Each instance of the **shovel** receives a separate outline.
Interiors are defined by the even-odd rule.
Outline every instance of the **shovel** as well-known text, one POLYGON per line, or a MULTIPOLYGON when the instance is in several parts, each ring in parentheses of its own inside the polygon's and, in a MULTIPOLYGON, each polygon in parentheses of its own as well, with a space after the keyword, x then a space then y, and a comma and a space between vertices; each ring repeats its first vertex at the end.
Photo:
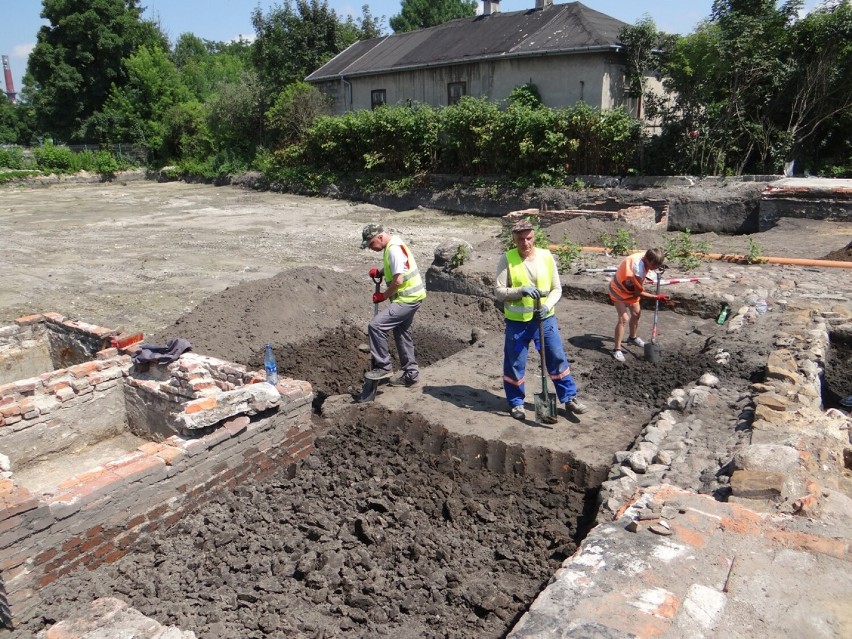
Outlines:
MULTIPOLYGON (((651 338, 650 342, 644 345, 644 353, 646 360, 652 363, 658 363, 661 359, 661 348, 656 342, 659 305, 659 298, 655 301, 655 308, 653 320, 653 324, 651 338)), ((657 280, 656 292, 659 297, 660 286, 660 278, 658 275, 657 280)))
MULTIPOLYGON (((356 401, 359 403, 373 401, 375 398, 379 381, 377 380, 372 380, 365 377, 364 383, 360 394, 356 401)), ((381 276, 372 278, 375 284, 375 293, 379 293, 381 285, 381 276)), ((374 318, 378 313, 378 303, 374 303, 374 318)), ((375 368, 375 363, 371 355, 371 360, 370 369, 375 368)))
POLYGON ((543 321, 539 315, 540 303, 540 299, 535 299, 535 308, 536 314, 539 318, 539 335, 541 370, 541 393, 534 395, 535 406, 536 422, 542 424, 553 424, 557 422, 557 408, 555 395, 549 394, 547 381, 546 370, 544 339, 543 321))

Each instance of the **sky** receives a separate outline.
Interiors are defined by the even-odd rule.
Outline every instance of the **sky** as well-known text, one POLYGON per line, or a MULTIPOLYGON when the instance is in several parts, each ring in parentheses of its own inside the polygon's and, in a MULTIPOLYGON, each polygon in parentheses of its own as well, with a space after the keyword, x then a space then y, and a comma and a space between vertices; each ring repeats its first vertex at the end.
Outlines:
MULTIPOLYGON (((254 33, 250 18, 252 11, 258 6, 266 13, 273 6, 283 4, 283 0, 142 0, 141 5, 145 8, 143 18, 156 20, 173 43, 182 33, 191 32, 205 40, 228 41, 242 36, 251 40, 254 33)), ((713 0, 582 0, 586 6, 632 24, 645 15, 651 16, 659 30, 671 33, 687 34, 693 31, 698 22, 709 16, 713 0)), ((16 92, 20 92, 28 56, 36 41, 36 34, 44 22, 40 17, 42 0, 1 0, 0 5, 0 54, 8 56, 16 92)), ((400 12, 401 0, 328 0, 329 6, 341 16, 351 15, 360 16, 362 6, 367 3, 374 17, 385 16, 384 27, 388 33, 387 19, 400 12)), ((524 10, 535 6, 535 0, 502 0, 499 8, 503 12, 524 10)), ((821 4, 821 0, 805 0, 805 11, 810 10, 821 4)), ((0 88, 7 90, 5 82, 0 78, 0 88)))

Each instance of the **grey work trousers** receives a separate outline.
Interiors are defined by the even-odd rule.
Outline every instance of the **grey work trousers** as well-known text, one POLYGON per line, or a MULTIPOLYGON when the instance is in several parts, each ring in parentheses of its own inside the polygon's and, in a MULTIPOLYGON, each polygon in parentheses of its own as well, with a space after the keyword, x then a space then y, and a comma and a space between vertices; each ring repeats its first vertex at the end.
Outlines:
POLYGON ((412 303, 401 303, 393 302, 370 321, 368 329, 371 353, 374 367, 390 371, 392 367, 388 344, 387 332, 392 330, 400 362, 400 368, 405 378, 412 381, 418 380, 419 374, 419 368, 416 360, 412 334, 412 325, 415 314, 421 305, 422 301, 412 303))

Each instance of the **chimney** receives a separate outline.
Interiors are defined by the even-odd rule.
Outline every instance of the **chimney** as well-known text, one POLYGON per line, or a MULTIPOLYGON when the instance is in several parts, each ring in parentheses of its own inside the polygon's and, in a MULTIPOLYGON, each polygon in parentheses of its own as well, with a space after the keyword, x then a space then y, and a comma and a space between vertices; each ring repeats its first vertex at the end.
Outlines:
POLYGON ((544 9, 549 7, 553 5, 553 0, 536 0, 535 10, 536 9, 544 9))
POLYGON ((499 13, 500 9, 499 4, 500 0, 483 0, 483 15, 490 15, 499 13))
POLYGON ((4 73, 6 88, 6 96, 10 102, 15 103, 16 101, 16 93, 14 89, 13 79, 11 69, 9 63, 9 59, 7 55, 2 55, 2 64, 4 73))

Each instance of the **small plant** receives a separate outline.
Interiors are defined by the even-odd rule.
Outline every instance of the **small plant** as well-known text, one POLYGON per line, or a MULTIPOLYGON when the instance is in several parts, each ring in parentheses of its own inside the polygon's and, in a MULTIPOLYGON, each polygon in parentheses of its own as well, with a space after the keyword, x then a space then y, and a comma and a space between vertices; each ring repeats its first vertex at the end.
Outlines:
POLYGON ((748 245, 748 250, 744 257, 747 264, 755 264, 764 263, 767 261, 762 256, 762 249, 757 241, 750 237, 747 239, 748 245))
POLYGON ((567 188, 572 191, 578 192, 586 190, 588 186, 583 180, 579 178, 575 178, 568 186, 567 188))
POLYGON ((461 266, 469 256, 469 249, 467 244, 461 242, 458 246, 455 252, 450 261, 450 268, 455 269, 461 266))
POLYGON ((614 237, 602 231, 599 236, 600 240, 609 253, 616 256, 628 255, 630 252, 634 251, 637 247, 636 239, 625 229, 619 229, 614 237))
POLYGON ((121 167, 118 161, 113 154, 106 150, 99 150, 94 157, 94 167, 97 173, 101 175, 105 179, 112 179, 117 171, 119 171, 121 167))
POLYGON ((674 237, 667 240, 665 251, 667 259, 676 262, 679 267, 683 270, 690 270, 698 267, 701 263, 700 256, 705 253, 709 252, 710 246, 708 242, 704 241, 696 241, 692 238, 690 229, 687 228, 674 237))
POLYGON ((560 244, 554 251, 554 255, 560 272, 571 270, 575 262, 577 262, 582 252, 580 245, 571 241, 567 235, 564 235, 560 244))

